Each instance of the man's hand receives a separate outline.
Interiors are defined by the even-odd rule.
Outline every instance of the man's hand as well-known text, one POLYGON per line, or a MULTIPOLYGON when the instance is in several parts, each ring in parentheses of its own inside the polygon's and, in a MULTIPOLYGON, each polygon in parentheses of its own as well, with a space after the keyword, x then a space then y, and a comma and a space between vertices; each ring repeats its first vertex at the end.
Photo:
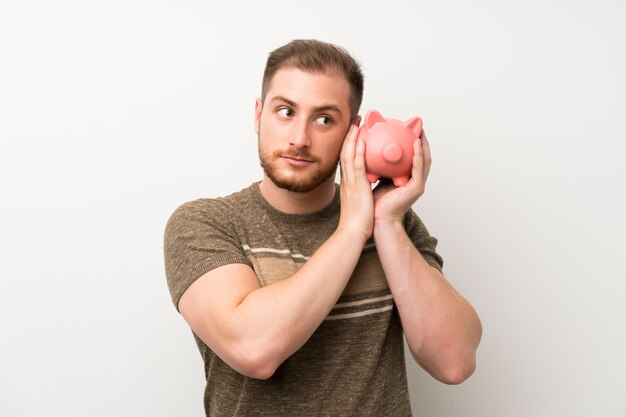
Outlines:
POLYGON ((373 195, 375 204, 374 213, 374 222, 401 221, 404 215, 424 192, 427 179, 432 161, 429 144, 424 131, 421 132, 420 139, 414 142, 414 155, 413 160, 412 175, 409 181, 406 185, 400 187, 396 187, 390 182, 381 182, 374 191, 373 195))
POLYGON ((397 188, 385 182, 374 190, 374 239, 377 251, 397 308, 409 349, 416 362, 437 379, 448 384, 458 384, 468 378, 474 371, 476 364, 476 349, 480 341, 482 330, 480 321, 472 306, 456 291, 439 270, 429 265, 406 234, 402 222, 403 216, 423 193, 431 164, 430 147, 423 131, 419 141, 415 141, 412 176, 406 185, 397 188))
POLYGON ((364 238, 363 243, 372 235, 374 223, 374 203, 371 186, 366 176, 365 163, 365 144, 363 140, 358 138, 359 126, 351 125, 343 144, 340 157, 340 164, 341 178, 340 191, 341 211, 338 229, 358 230, 364 238))
POLYGON ((371 186, 366 176, 365 159, 365 143, 358 138, 358 127, 353 125, 346 136, 341 153, 341 214, 339 227, 352 227, 360 229, 367 239, 372 235, 374 222, 401 222, 404 215, 424 192, 432 160, 428 141, 424 131, 414 143, 414 152, 412 174, 408 184, 397 188, 390 182, 382 180, 372 194, 371 186))

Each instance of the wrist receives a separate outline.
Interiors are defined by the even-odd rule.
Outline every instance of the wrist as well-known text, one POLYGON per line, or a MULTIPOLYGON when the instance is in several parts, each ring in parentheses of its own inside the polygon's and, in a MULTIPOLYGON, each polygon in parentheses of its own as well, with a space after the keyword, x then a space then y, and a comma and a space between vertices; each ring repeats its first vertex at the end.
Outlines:
POLYGON ((401 218, 391 218, 378 218, 374 220, 374 225, 373 232, 374 236, 384 233, 397 233, 400 231, 404 231, 404 226, 401 218))
POLYGON ((367 241, 373 232, 364 230, 363 228, 349 225, 344 225, 340 224, 335 231, 335 235, 343 237, 354 244, 364 246, 367 241))
POLYGON ((404 216, 395 217, 391 216, 387 217, 383 217, 375 218, 374 221, 374 228, 379 227, 386 227, 384 228, 393 227, 403 227, 403 220, 404 216))

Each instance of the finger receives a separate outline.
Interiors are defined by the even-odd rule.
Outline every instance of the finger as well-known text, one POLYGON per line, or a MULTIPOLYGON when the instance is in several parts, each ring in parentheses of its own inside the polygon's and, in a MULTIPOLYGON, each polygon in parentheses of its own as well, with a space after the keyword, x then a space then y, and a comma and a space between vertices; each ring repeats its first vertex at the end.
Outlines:
POLYGON ((355 146, 355 142, 357 130, 356 126, 351 125, 344 139, 340 155, 342 159, 350 160, 354 159, 355 146))
POLYGON ((365 149, 366 145, 364 139, 356 138, 356 145, 354 161, 354 169, 360 173, 365 171, 365 149))
POLYGON ((355 144, 354 141, 355 126, 351 125, 348 132, 343 140, 343 144, 341 147, 341 152, 339 156, 341 163, 341 170, 342 174, 350 170, 348 168, 352 166, 352 162, 354 159, 355 144))
POLYGON ((414 152, 412 172, 412 178, 416 180, 416 182, 420 184, 423 183, 424 169, 424 157, 421 139, 417 139, 413 144, 414 148, 414 152))
POLYGON ((431 150, 429 142, 423 130, 420 137, 422 142, 422 147, 424 158, 424 179, 427 179, 430 169, 432 162, 431 150))
POLYGON ((356 145, 358 134, 358 126, 352 125, 349 130, 344 140, 340 156, 341 160, 341 168, 342 178, 348 179, 352 177, 352 173, 354 168, 354 162, 356 149, 356 145))

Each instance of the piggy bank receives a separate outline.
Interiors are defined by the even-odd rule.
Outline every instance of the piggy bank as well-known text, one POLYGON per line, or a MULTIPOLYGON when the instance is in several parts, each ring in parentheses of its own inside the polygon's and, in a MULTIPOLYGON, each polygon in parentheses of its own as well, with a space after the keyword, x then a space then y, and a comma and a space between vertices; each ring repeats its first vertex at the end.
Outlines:
POLYGON ((377 181, 381 178, 388 178, 393 180, 394 185, 398 186, 405 185, 410 179, 412 168, 412 160, 414 155, 413 144, 420 136, 422 129, 422 118, 414 117, 404 122, 396 119, 386 119, 378 111, 372 110, 367 112, 364 122, 359 131, 359 137, 365 141, 365 162, 368 181, 372 183, 377 181))

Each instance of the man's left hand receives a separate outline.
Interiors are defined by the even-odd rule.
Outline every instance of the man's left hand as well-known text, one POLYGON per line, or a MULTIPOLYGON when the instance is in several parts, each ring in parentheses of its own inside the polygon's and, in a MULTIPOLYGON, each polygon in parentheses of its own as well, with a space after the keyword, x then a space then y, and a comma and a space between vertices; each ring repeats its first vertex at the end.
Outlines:
POLYGON ((398 187, 394 186, 392 182, 382 180, 374 190, 374 222, 381 221, 401 221, 404 215, 424 192, 427 179, 432 161, 429 143, 423 130, 419 139, 414 142, 414 154, 411 178, 406 185, 398 187))

